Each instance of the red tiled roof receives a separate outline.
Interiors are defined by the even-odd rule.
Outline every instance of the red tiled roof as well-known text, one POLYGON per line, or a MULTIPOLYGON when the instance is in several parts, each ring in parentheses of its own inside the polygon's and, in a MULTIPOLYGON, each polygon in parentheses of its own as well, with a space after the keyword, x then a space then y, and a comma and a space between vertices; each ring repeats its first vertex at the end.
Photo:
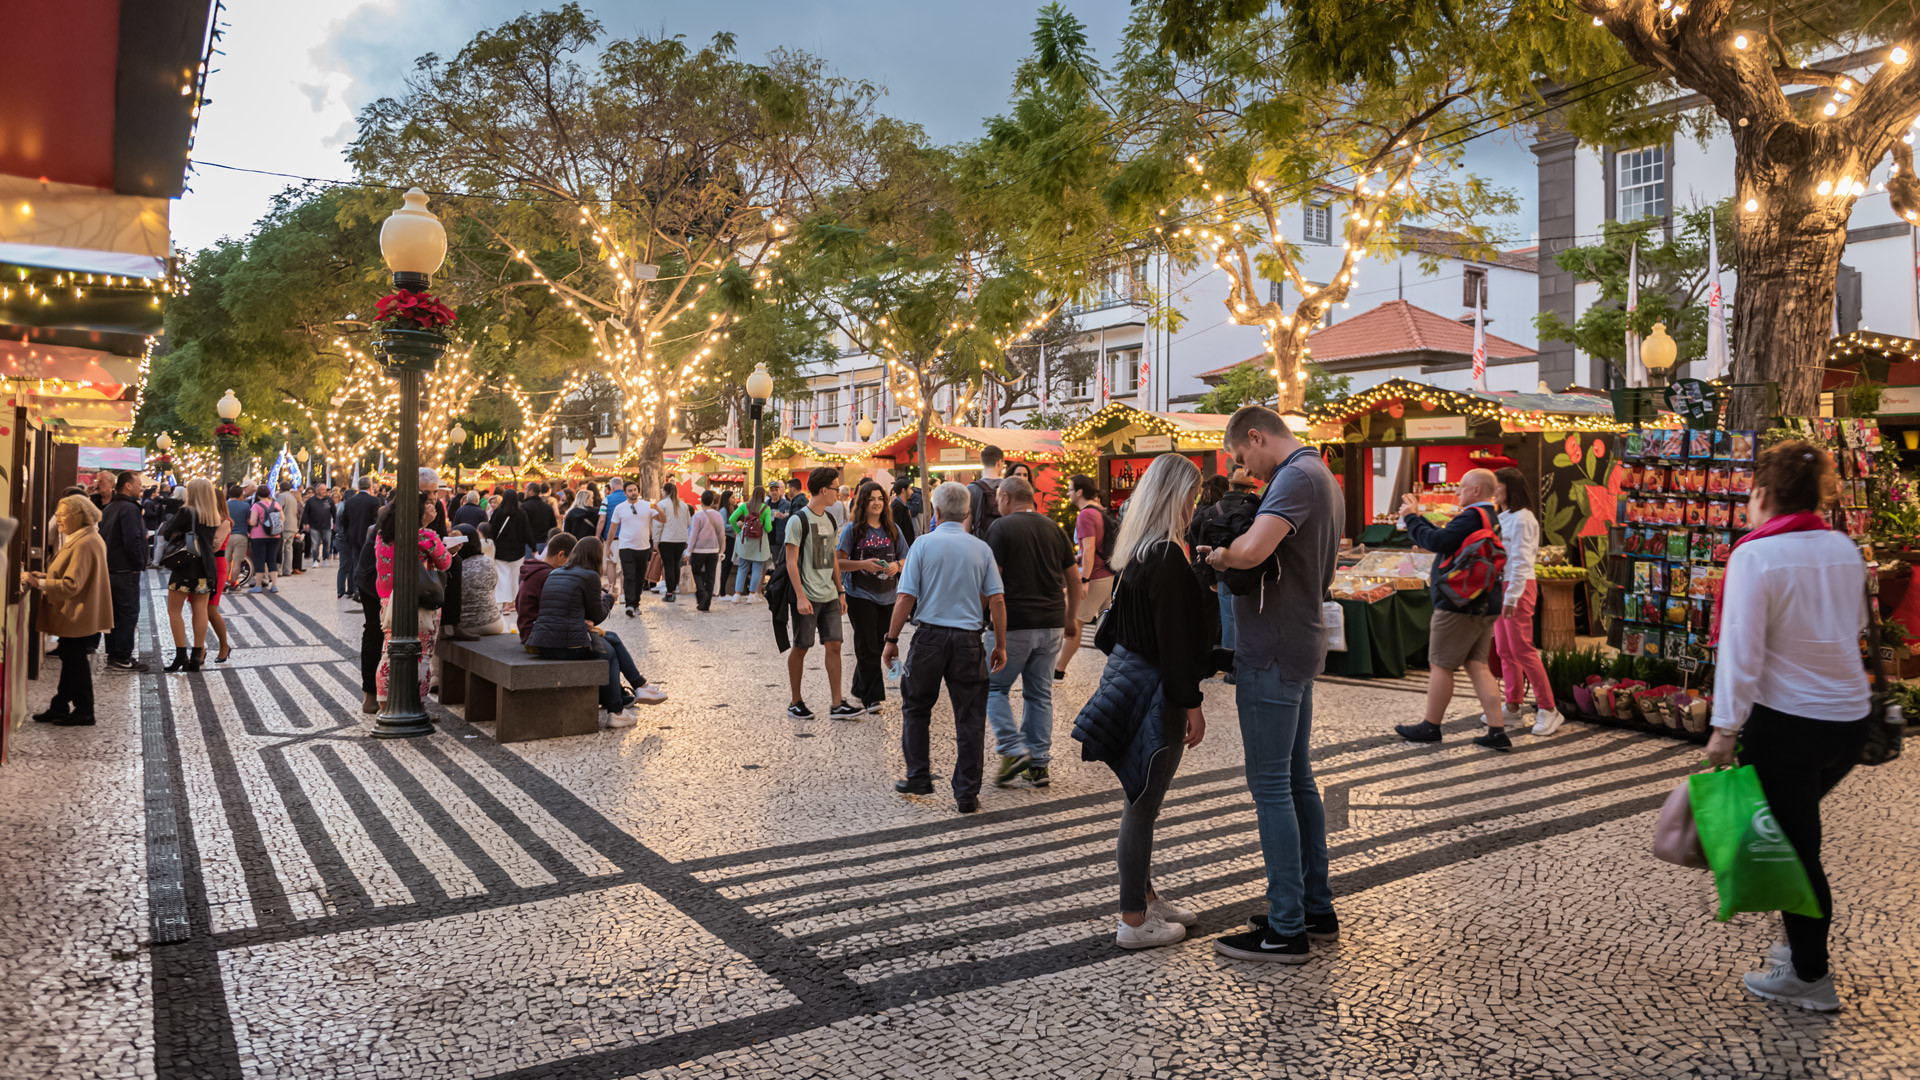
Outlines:
MULTIPOLYGON (((1314 333, 1307 339, 1312 361, 1320 363, 1419 352, 1449 353, 1468 359, 1472 355, 1473 326, 1412 305, 1404 300, 1394 300, 1314 333)), ((1493 359, 1534 357, 1537 351, 1490 333, 1486 335, 1488 358, 1493 359)), ((1202 379, 1223 375, 1247 363, 1267 363, 1266 353, 1201 374, 1202 379)))

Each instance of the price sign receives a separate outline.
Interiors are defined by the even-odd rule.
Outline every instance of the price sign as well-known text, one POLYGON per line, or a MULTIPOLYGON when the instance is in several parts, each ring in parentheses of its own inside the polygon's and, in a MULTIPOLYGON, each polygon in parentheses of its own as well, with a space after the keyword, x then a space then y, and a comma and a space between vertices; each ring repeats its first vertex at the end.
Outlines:
POLYGON ((1890 663, 1896 661, 1896 649, 1892 647, 1887 647, 1883 646, 1880 651, 1883 661, 1890 663))
POLYGON ((1690 428, 1709 429, 1715 426, 1718 413, 1718 389, 1705 382, 1695 379, 1679 379, 1667 388, 1664 395, 1668 409, 1683 418, 1690 428))
POLYGON ((1174 441, 1172 437, 1167 435, 1141 435, 1134 440, 1134 451, 1141 453, 1150 453, 1169 452, 1174 449, 1174 441))
POLYGON ((1690 656, 1683 656, 1678 658, 1676 662, 1679 669, 1683 672, 1690 673, 1694 673, 1698 671, 1700 666, 1699 660, 1690 656))

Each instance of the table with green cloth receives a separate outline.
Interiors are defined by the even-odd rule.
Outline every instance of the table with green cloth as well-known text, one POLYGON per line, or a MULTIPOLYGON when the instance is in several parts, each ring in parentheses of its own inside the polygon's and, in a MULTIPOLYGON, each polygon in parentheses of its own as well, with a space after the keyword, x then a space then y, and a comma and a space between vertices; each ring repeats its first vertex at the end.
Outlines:
POLYGON ((1432 604, 1428 590, 1398 590, 1379 601, 1337 600, 1343 610, 1347 650, 1327 653, 1326 673, 1351 677, 1401 678, 1409 667, 1426 667, 1432 604))

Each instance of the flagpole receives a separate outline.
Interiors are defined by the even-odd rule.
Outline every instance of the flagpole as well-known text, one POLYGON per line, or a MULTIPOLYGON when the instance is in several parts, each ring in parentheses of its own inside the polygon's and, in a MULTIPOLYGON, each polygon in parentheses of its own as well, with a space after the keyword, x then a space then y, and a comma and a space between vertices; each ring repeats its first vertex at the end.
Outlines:
POLYGON ((1628 387, 1645 387, 1649 385, 1646 369, 1640 358, 1640 340, 1632 325, 1632 316, 1636 313, 1638 300, 1637 263, 1637 240, 1630 251, 1626 306, 1627 324, 1625 329, 1626 349, 1625 376, 1628 387))
POLYGON ((1709 206, 1709 263, 1710 275, 1708 299, 1707 379, 1717 379, 1726 375, 1730 367, 1726 326, 1725 300, 1721 279, 1721 269, 1717 253, 1717 224, 1713 208, 1709 206))

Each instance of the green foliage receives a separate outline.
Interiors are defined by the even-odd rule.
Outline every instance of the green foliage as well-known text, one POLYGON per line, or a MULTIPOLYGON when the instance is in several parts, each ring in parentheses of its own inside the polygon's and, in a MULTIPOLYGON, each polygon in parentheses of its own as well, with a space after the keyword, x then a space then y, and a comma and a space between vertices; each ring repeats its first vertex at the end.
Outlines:
MULTIPOLYGON (((1624 371, 1625 335, 1629 321, 1625 310, 1630 256, 1636 246, 1640 286, 1631 327, 1642 336, 1662 322, 1677 344, 1677 366, 1705 358, 1707 335, 1707 295, 1711 282, 1708 263, 1709 220, 1717 220, 1724 282, 1738 277, 1732 261, 1737 223, 1731 199, 1716 205, 1675 214, 1673 237, 1668 239, 1663 219, 1603 223, 1603 239, 1597 244, 1566 249, 1556 256, 1556 264, 1579 281, 1599 284, 1599 298, 1570 325, 1550 310, 1536 316, 1535 323, 1543 339, 1568 342, 1624 371)), ((1704 369, 1689 373, 1701 378, 1704 369)))
POLYGON ((1605 649, 1597 645, 1584 648, 1561 649, 1543 651, 1541 658, 1547 679, 1553 690, 1555 698, 1565 708, 1570 706, 1575 698, 1571 690, 1577 686, 1584 686, 1588 678, 1595 675, 1606 675, 1612 666, 1614 657, 1605 649))

